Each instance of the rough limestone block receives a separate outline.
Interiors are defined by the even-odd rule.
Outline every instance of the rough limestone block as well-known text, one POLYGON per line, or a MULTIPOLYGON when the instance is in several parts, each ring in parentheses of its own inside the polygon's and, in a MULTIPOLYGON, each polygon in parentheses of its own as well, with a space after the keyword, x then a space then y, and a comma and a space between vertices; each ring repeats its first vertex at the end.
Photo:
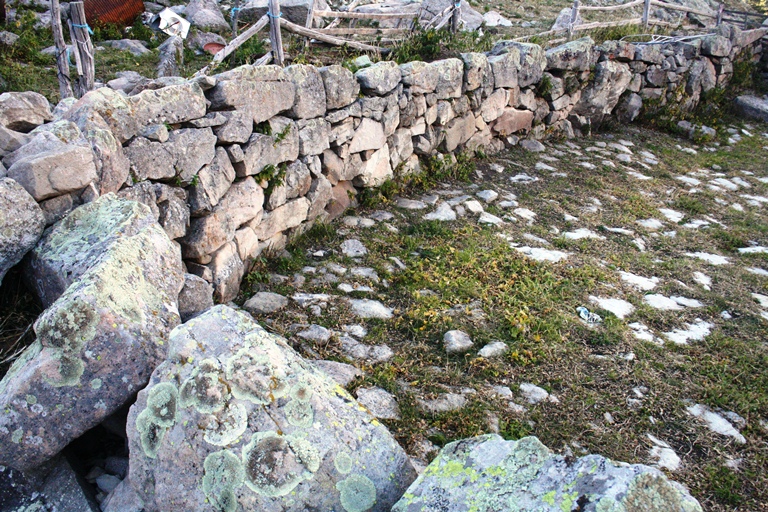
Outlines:
POLYGON ((0 125, 10 130, 21 132, 28 132, 40 125, 53 119, 49 104, 46 98, 42 95, 35 92, 29 91, 27 92, 7 92, 0 95, 0 125))
POLYGON ((388 511, 416 475, 407 456, 386 429, 331 378, 298 355, 285 340, 262 329, 249 315, 218 305, 175 330, 171 337, 169 358, 153 373, 150 385, 140 394, 127 419, 131 459, 129 480, 149 511, 214 511, 257 510, 266 512, 291 510, 388 511))
POLYGON ((26 190, 13 179, 5 178, 0 178, 0 283, 9 269, 19 263, 25 254, 33 248, 41 236, 45 225, 45 218, 41 209, 33 198, 26 190))
POLYGON ((176 301, 183 282, 180 254, 146 206, 108 194, 76 210, 45 234, 28 259, 28 275, 46 309, 34 324, 36 339, 14 363, 0 383, 0 445, 0 464, 23 470, 33 468, 54 455, 70 442, 114 412, 146 384, 152 370, 166 357, 168 332, 180 322, 176 301))

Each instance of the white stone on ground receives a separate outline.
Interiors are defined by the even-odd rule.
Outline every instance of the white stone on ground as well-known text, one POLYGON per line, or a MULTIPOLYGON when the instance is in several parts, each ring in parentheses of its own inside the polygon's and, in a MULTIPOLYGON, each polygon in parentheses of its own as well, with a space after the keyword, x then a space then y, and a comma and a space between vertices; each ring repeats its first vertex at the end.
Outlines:
POLYGON ((350 325, 342 325, 342 331, 356 338, 361 339, 365 337, 368 333, 367 329, 363 326, 358 324, 354 324, 350 325))
POLYGON ((243 306, 245 310, 252 314, 269 314, 274 313, 284 308, 288 303, 288 299, 281 295, 270 292, 258 292, 246 302, 243 306))
POLYGON ((753 247, 739 248, 738 251, 741 254, 755 254, 768 253, 768 247, 760 246, 755 246, 753 247))
POLYGON ((682 182, 692 186, 697 186, 701 185, 701 181, 693 177, 689 176, 677 176, 676 179, 682 182))
POLYGON ((499 341, 495 341, 497 342, 492 342, 484 346, 478 353, 479 356, 486 358, 491 358, 498 357, 502 355, 508 351, 508 347, 506 343, 499 341))
POLYGON ((357 401, 367 409, 374 416, 379 419, 400 420, 400 411, 395 397, 380 387, 371 387, 369 388, 358 388, 356 392, 357 401))
POLYGON ((484 209, 480 202, 476 200, 467 200, 463 205, 470 212, 475 214, 482 213, 484 209))
POLYGON ((693 273, 693 278, 696 283, 700 285, 706 290, 711 290, 712 278, 701 272, 697 271, 693 273))
POLYGON ((613 227, 603 226, 607 231, 614 233, 621 234, 629 236, 633 236, 635 233, 634 231, 624 228, 613 227))
POLYGON ((661 294, 649 294, 644 296, 643 301, 652 308, 667 311, 676 311, 684 309, 679 303, 661 294))
POLYGON ((419 210, 424 209, 427 207, 426 203, 417 200, 413 200, 405 198, 396 198, 395 205, 400 208, 412 210, 419 210))
POLYGON ((516 414, 522 414, 526 412, 526 408, 525 407, 514 402, 515 396, 513 392, 509 387, 505 386, 494 385, 487 388, 490 393, 497 395, 497 396, 506 400, 508 405, 508 409, 512 412, 516 414))
POLYGON ((603 240, 606 238, 602 236, 587 228, 580 228, 573 231, 565 232, 564 235, 565 238, 573 240, 578 240, 586 238, 597 239, 603 240))
POLYGON ((681 459, 671 447, 669 444, 648 433, 646 437, 655 445, 651 448, 650 455, 655 461, 654 466, 672 471, 678 470, 681 464, 681 459))
POLYGON ((380 281, 379 277, 377 273, 373 268, 367 267, 355 267, 350 270, 350 274, 353 276, 370 280, 377 283, 380 281))
POLYGON ((634 322, 627 325, 632 329, 634 337, 642 341, 657 342, 657 339, 645 324, 638 322, 634 322))
POLYGON ((576 222, 579 220, 578 217, 576 217, 567 213, 563 215, 563 218, 565 222, 576 222))
POLYGON ((630 315, 634 312, 635 308, 632 304, 625 300, 613 298, 607 298, 595 296, 590 296, 589 300, 594 303, 600 308, 613 313, 618 319, 623 319, 630 315))
POLYGON ((627 174, 632 177, 638 180, 643 181, 652 180, 653 178, 651 177, 635 171, 627 171, 627 174))
POLYGON ((487 212, 482 212, 478 218, 478 222, 483 224, 500 225, 505 222, 500 218, 487 212))
POLYGON ((535 169, 541 171, 549 171, 553 172, 557 169, 543 162, 537 162, 535 165, 535 169))
POLYGON ((629 155, 623 154, 619 154, 614 158, 619 161, 623 163, 631 163, 633 158, 629 155))
POLYGON ((378 210, 373 212, 370 216, 370 218, 378 222, 388 221, 394 218, 394 214, 388 211, 378 210))
POLYGON ((375 291, 371 287, 364 285, 352 284, 346 283, 342 283, 337 286, 337 289, 343 292, 348 294, 354 292, 358 292, 369 293, 375 291))
POLYGON ((475 195, 487 203, 491 203, 497 199, 499 195, 496 191, 492 190, 484 190, 476 193, 475 195))
POLYGON ((670 296, 670 299, 674 301, 678 304, 684 307, 693 308, 697 308, 704 307, 704 304, 697 300, 680 296, 670 296))
POLYGON ((387 307, 379 301, 367 299, 349 299, 349 303, 353 313, 360 318, 367 318, 390 319, 393 317, 393 310, 387 307))
POLYGON ((768 270, 767 270, 760 268, 754 267, 750 267, 745 270, 753 274, 763 276, 768 276, 768 270))
POLYGON ((364 245, 360 241, 356 239, 350 239, 344 241, 341 245, 342 252, 345 256, 354 258, 359 257, 366 255, 368 251, 364 245))
POLYGON ((545 400, 546 400, 552 403, 559 403, 559 400, 554 395, 550 395, 547 391, 542 388, 531 383, 521 383, 519 387, 522 395, 527 402, 531 404, 537 404, 545 400))
POLYGON ((663 224, 660 220, 653 218, 648 218, 650 219, 637 220, 636 223, 645 228, 651 230, 657 230, 662 228, 663 224))
POLYGON ((525 173, 521 173, 514 176, 510 177, 510 181, 513 183, 521 183, 534 182, 540 179, 537 177, 533 177, 525 173))
POLYGON ((313 360, 312 363, 327 374, 342 387, 346 387, 357 378, 363 375, 361 371, 355 367, 349 364, 326 360, 313 360))
POLYGON ((327 294, 317 294, 303 293, 295 293, 290 297, 301 307, 306 307, 312 305, 323 303, 327 303, 331 298, 331 296, 327 294))
POLYGON ((685 324, 686 329, 674 329, 673 331, 664 333, 665 337, 674 343, 681 345, 687 344, 690 341, 700 341, 710 334, 714 324, 705 321, 697 317, 692 325, 690 322, 685 324))
POLYGON ((619 271, 621 279, 632 286, 641 291, 649 291, 655 288, 660 280, 656 277, 647 278, 629 272, 619 271))
POLYGON ((437 398, 430 400, 417 399, 417 402, 421 408, 427 412, 434 414, 455 411, 461 409, 466 405, 467 399, 463 394, 451 393, 447 393, 438 396, 437 398))
POLYGON ((596 168, 597 167, 593 164, 589 162, 582 161, 578 163, 580 164, 579 165, 589 170, 592 170, 596 168))
POLYGON ((529 221, 529 222, 533 222, 536 216, 536 213, 526 208, 517 208, 512 212, 520 217, 529 221))
POLYGON ((712 411, 705 405, 696 404, 686 408, 687 412, 693 416, 702 419, 710 430, 716 433, 734 438, 735 441, 741 444, 745 444, 746 440, 742 434, 726 419, 721 415, 712 411))
POLYGON ((434 212, 428 214, 423 217, 426 220, 451 221, 456 220, 457 216, 455 211, 446 203, 441 203, 434 212))
POLYGON ((702 252, 697 252, 693 253, 685 253, 686 256, 699 259, 716 266, 729 264, 729 259, 726 257, 718 255, 702 252))
POLYGON ((450 354, 453 353, 462 353, 468 351, 473 347, 473 343, 468 334, 460 330, 452 330, 445 333, 443 339, 446 352, 450 354))
POLYGON ((328 329, 320 325, 312 324, 308 328, 297 333, 297 336, 307 340, 312 341, 318 343, 325 343, 331 338, 332 332, 328 329))
POLYGON ((540 142, 536 140, 531 139, 520 140, 519 145, 524 149, 531 152, 541 152, 545 151, 546 147, 540 142))
POLYGON ((682 213, 674 210, 664 208, 660 208, 659 211, 663 215, 671 222, 678 223, 686 216, 682 213))
POLYGON ((515 247, 514 249, 532 259, 538 261, 543 261, 558 262, 566 258, 570 255, 565 252, 540 248, 534 248, 527 246, 515 247))
POLYGON ((752 297, 757 301, 760 306, 764 308, 768 308, 768 296, 762 294, 756 293, 751 293, 752 297))

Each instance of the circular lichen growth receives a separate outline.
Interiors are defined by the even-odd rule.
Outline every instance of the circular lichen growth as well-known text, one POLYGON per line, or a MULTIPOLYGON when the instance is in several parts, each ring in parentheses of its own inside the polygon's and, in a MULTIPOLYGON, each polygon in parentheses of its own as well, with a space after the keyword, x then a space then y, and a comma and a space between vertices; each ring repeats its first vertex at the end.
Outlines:
POLYGON ((37 399, 35 395, 27 394, 25 397, 26 402, 30 405, 34 405, 37 403, 37 399))
POLYGON ((182 384, 179 395, 181 407, 194 406, 200 413, 211 413, 221 410, 230 397, 229 386, 224 380, 218 364, 215 360, 208 359, 201 361, 190 377, 182 384))
POLYGON ((205 441, 216 446, 225 446, 230 444, 237 440, 245 431, 247 427, 247 412, 245 408, 242 404, 229 404, 224 409, 215 415, 211 415, 208 419, 209 420, 204 437, 205 441))
POLYGON ((168 427, 172 426, 175 422, 177 409, 178 395, 177 389, 171 382, 163 382, 158 384, 149 390, 147 402, 147 408, 154 417, 154 421, 161 426, 168 427))
POLYGON ((340 493, 340 501, 345 511, 350 512, 364 512, 373 507, 376 501, 376 489, 374 484, 368 477, 359 474, 355 474, 337 483, 336 486, 340 493))
POLYGON ((284 413, 289 424, 302 428, 307 428, 311 426, 314 420, 314 412, 312 406, 309 402, 294 399, 287 403, 284 408, 284 413))
POLYGON ((101 388, 103 384, 102 380, 98 378, 95 378, 91 380, 90 385, 92 389, 97 390, 101 388))
POLYGON ((54 355, 53 361, 54 367, 52 371, 53 375, 47 375, 43 378, 52 386, 57 387, 73 386, 78 384, 85 368, 83 361, 76 357, 69 356, 62 351, 54 355))
POLYGON ((309 401, 313 394, 312 390, 306 383, 300 382, 291 387, 290 396, 296 400, 303 401, 309 401))
POLYGON ((153 459, 156 458, 159 447, 165 435, 167 429, 156 422, 156 419, 149 408, 145 408, 138 416, 136 420, 136 429, 139 434, 141 447, 146 456, 153 459))
POLYGON ((232 452, 228 450, 224 450, 208 454, 204 462, 203 490, 206 496, 213 506, 224 512, 234 512, 237 508, 237 499, 234 491, 243 485, 245 474, 243 466, 239 458, 232 452))
POLYGON ((285 394, 285 386, 278 377, 267 355, 253 354, 247 349, 241 349, 228 361, 226 369, 226 376, 232 387, 232 393, 236 398, 250 401, 257 404, 267 404, 285 394))
POLYGON ((334 465, 337 471, 342 474, 348 474, 351 470, 354 462, 352 458, 347 451, 340 451, 336 456, 334 460, 334 465))
POLYGON ((252 490, 262 495, 270 497, 283 496, 289 493, 301 482, 312 477, 313 473, 319 469, 319 453, 306 441, 290 436, 282 436, 270 431, 255 434, 248 445, 243 448, 243 460, 245 468, 246 485, 252 490))
POLYGON ((18 428, 12 433, 11 440, 14 444, 16 444, 20 443, 23 437, 24 432, 22 428, 18 428))
POLYGON ((93 339, 100 317, 90 304, 78 299, 62 302, 66 303, 66 307, 53 307, 43 313, 35 326, 37 336, 43 346, 60 349, 67 353, 72 354, 80 350, 87 341, 93 339))

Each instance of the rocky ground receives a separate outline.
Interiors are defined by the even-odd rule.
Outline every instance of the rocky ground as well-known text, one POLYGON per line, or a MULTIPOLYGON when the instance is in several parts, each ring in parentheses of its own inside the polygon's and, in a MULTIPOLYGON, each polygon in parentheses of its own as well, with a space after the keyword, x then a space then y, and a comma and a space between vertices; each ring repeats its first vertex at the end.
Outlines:
POLYGON ((511 440, 531 433, 563 454, 598 453, 616 460, 654 465, 688 486, 706 510, 761 510, 768 506, 768 449, 768 349, 764 340, 768 318, 768 171, 768 126, 753 123, 724 127, 716 140, 696 145, 688 139, 635 127, 621 127, 569 142, 532 143, 488 159, 481 154, 454 167, 433 160, 432 171, 447 179, 434 185, 384 186, 387 196, 361 198, 369 206, 328 225, 316 226, 276 259, 260 259, 243 285, 240 301, 263 326, 288 338, 306 357, 336 361, 322 364, 389 428, 411 455, 425 465, 442 445, 456 439, 494 431, 511 440))

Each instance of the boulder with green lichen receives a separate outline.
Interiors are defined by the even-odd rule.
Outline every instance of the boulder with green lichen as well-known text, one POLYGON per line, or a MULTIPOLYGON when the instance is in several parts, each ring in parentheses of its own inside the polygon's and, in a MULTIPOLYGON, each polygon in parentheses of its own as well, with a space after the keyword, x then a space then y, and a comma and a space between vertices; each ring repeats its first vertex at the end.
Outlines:
POLYGON ((528 437, 515 441, 505 441, 500 436, 492 434, 454 442, 446 446, 391 510, 395 512, 438 511, 463 512, 518 511, 565 512, 576 510, 587 512, 701 512, 702 508, 683 486, 666 478, 659 470, 644 465, 615 462, 598 455, 589 455, 573 460, 554 454, 535 437, 528 437))
POLYGON ((295 510, 388 511, 416 476, 408 457, 384 426, 327 375, 297 354, 285 340, 262 329, 248 314, 218 305, 171 332, 169 358, 154 371, 148 387, 140 393, 129 414, 127 427, 130 447, 130 481, 148 511, 232 511, 239 510, 282 511, 295 510))
POLYGON ((53 456, 69 443, 119 408, 146 384, 152 371, 166 357, 168 332, 179 323, 177 300, 183 281, 180 253, 157 222, 147 206, 108 194, 74 211, 45 234, 28 258, 27 275, 46 309, 34 324, 36 340, 13 365, 0 383, 0 443, 3 447, 0 464, 23 470, 33 468, 53 456))

